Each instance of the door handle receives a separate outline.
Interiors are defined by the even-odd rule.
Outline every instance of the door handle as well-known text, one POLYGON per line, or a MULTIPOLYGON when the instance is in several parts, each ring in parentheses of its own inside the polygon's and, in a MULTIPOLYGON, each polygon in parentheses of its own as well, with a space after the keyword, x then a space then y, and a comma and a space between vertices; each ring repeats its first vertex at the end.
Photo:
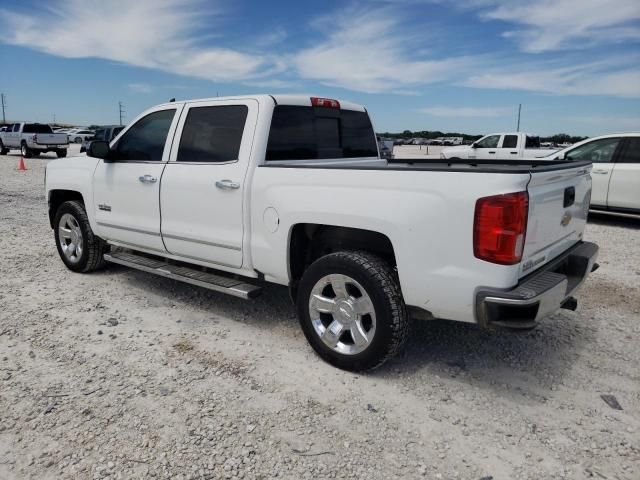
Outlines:
POLYGON ((490 151, 487 153, 491 154, 495 154, 496 152, 494 151, 490 151))
POLYGON ((223 180, 220 180, 215 182, 216 187, 222 189, 238 189, 240 188, 240 184, 227 179, 223 180))
POLYGON ((597 174, 608 174, 608 171, 606 170, 592 170, 592 173, 597 174))
POLYGON ((513 154, 517 154, 518 152, 516 151, 512 151, 509 153, 513 154))
POLYGON ((148 183, 150 184, 155 183, 157 182, 157 178, 147 174, 139 177, 139 181, 143 183, 148 183))

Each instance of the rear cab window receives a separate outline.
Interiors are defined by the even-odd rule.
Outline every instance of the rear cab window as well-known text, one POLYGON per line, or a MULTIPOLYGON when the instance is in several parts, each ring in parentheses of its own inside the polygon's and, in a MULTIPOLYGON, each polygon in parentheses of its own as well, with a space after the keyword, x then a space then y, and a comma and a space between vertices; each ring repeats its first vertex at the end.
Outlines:
POLYGON ((378 157, 378 152, 375 134, 367 112, 344 109, 311 106, 277 105, 274 109, 269 135, 266 156, 266 161, 309 160, 378 157))
POLYGON ((23 133, 36 133, 34 134, 40 133, 42 134, 53 133, 53 132, 50 126, 45 124, 25 124, 23 131, 23 133))

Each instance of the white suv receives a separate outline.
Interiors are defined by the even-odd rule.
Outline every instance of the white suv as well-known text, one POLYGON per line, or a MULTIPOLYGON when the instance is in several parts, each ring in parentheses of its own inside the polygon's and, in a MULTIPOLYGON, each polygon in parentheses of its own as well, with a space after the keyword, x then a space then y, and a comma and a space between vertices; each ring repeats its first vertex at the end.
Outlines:
POLYGON ((565 160, 588 161, 593 162, 591 208, 595 210, 604 210, 635 214, 640 214, 640 133, 611 134, 591 138, 573 145, 546 158, 553 160, 565 160))

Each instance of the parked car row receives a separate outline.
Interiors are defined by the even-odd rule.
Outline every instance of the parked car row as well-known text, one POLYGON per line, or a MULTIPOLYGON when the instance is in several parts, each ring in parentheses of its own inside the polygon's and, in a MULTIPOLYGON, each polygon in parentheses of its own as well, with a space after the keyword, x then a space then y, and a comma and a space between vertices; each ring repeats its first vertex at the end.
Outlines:
POLYGON ((488 159, 492 158, 511 159, 530 159, 544 157, 557 151, 557 149, 542 149, 539 137, 521 132, 507 132, 505 133, 496 133, 487 135, 467 146, 461 146, 443 149, 440 155, 441 159, 461 160, 462 159, 488 159))

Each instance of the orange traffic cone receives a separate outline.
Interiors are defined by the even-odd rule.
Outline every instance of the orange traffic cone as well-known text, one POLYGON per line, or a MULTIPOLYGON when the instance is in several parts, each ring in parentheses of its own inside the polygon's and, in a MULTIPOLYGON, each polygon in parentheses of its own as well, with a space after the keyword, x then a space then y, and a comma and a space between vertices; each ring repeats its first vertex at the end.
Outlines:
POLYGON ((25 165, 24 158, 21 156, 18 166, 18 168, 17 170, 21 171, 25 171, 27 170, 25 165))

